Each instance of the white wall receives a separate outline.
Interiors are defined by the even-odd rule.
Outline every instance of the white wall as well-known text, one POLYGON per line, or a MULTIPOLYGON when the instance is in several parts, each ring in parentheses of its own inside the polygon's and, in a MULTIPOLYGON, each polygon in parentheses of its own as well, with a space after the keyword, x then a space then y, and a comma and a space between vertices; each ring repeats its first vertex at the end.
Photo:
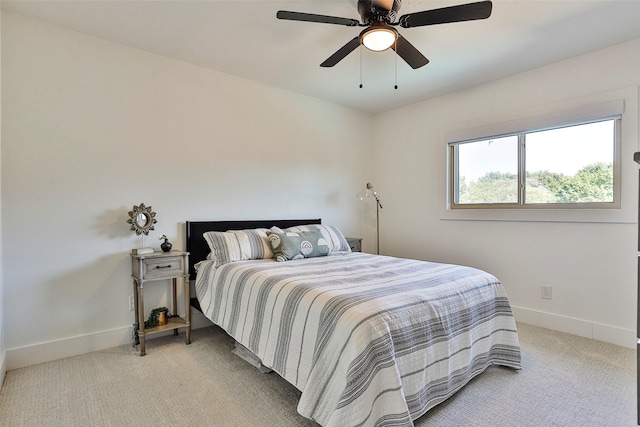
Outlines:
MULTIPOLYGON (((129 250, 141 244, 126 223, 128 209, 144 201, 157 213, 156 231, 149 235, 146 243, 158 247, 158 235, 167 234, 176 249, 184 248, 184 221, 191 220, 263 219, 321 217, 325 223, 339 226, 348 235, 362 235, 366 230, 355 195, 372 174, 372 117, 352 110, 80 34, 5 12, 2 16, 2 192, 4 240, 5 326, 8 369, 128 342, 134 314, 128 310, 128 297, 132 292, 129 250)), ((153 309, 152 297, 164 306, 167 286, 159 284, 155 292, 147 286, 145 306, 153 309)), ((365 234, 365 244, 374 244, 365 234)))
MULTIPOLYGON (((632 158, 634 152, 638 150, 638 86, 640 82, 640 39, 628 43, 481 86, 376 116, 375 143, 375 181, 385 207, 381 214, 381 253, 476 266, 494 273, 505 284, 518 320, 629 346, 635 345, 638 169, 632 158), (456 216, 446 212, 445 195, 447 135, 465 128, 473 128, 615 100, 624 98, 622 170, 622 210, 614 212, 593 212, 583 215, 582 222, 498 221, 452 220, 456 216), (553 300, 540 299, 540 285, 552 285, 553 300)), ((539 218, 553 218, 546 213, 539 212, 539 218)))

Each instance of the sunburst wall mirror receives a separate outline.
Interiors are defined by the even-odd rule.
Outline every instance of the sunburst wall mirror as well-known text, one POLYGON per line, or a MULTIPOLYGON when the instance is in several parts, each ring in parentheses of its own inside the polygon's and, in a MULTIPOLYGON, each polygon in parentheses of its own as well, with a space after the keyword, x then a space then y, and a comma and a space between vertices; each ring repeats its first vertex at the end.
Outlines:
POLYGON ((144 248, 144 236, 149 234, 150 230, 154 230, 154 226, 157 222, 155 217, 156 213, 152 211, 152 207, 141 203, 139 206, 134 205, 131 211, 128 212, 129 218, 126 222, 131 225, 130 230, 134 231, 138 235, 142 236, 142 248, 132 250, 132 253, 139 254, 150 253, 154 251, 153 248, 144 248))

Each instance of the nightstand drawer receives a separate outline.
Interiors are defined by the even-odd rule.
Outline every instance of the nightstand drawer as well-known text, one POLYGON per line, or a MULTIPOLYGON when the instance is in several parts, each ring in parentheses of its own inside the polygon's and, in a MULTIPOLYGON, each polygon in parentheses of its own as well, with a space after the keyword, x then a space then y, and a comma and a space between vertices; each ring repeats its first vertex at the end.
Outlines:
POLYGON ((360 252, 361 250, 361 244, 362 240, 363 239, 359 238, 346 237, 346 239, 350 247, 352 252, 360 252))
POLYGON ((184 261, 184 257, 180 256, 170 257, 164 256, 166 257, 154 258, 147 258, 142 261, 142 276, 143 280, 149 280, 165 278, 170 278, 184 274, 185 268, 184 261))

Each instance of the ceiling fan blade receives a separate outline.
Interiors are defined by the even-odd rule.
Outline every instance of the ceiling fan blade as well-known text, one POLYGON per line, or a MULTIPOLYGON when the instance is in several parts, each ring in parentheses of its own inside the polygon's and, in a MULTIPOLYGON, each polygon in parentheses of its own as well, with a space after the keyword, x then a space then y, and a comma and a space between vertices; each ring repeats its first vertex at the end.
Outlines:
POLYGON ((348 42, 320 65, 322 67, 332 67, 343 59, 360 45, 360 40, 358 36, 348 42))
POLYGON ((478 2, 430 10, 407 14, 400 17, 399 21, 399 25, 405 28, 418 27, 423 26, 483 19, 487 18, 491 15, 492 7, 492 2, 488 0, 478 2))
POLYGON ((278 19, 298 21, 322 23, 350 26, 359 26, 359 21, 354 19, 321 15, 288 11, 278 11, 276 15, 278 19))
POLYGON ((421 53, 409 42, 402 35, 398 35, 395 45, 392 45, 392 47, 401 58, 414 69, 419 68, 429 63, 429 60, 421 53))

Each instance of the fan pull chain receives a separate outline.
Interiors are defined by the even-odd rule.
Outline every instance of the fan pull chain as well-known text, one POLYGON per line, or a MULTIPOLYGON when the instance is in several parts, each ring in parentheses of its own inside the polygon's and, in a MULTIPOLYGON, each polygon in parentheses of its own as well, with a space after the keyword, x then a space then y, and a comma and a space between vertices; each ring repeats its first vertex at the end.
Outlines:
POLYGON ((362 79, 362 47, 361 45, 359 50, 360 52, 360 81, 359 88, 363 88, 362 79))
POLYGON ((396 40, 394 42, 394 49, 395 53, 394 58, 394 64, 395 82, 394 89, 396 90, 398 89, 397 80, 397 56, 398 58, 397 49, 397 37, 396 40))

